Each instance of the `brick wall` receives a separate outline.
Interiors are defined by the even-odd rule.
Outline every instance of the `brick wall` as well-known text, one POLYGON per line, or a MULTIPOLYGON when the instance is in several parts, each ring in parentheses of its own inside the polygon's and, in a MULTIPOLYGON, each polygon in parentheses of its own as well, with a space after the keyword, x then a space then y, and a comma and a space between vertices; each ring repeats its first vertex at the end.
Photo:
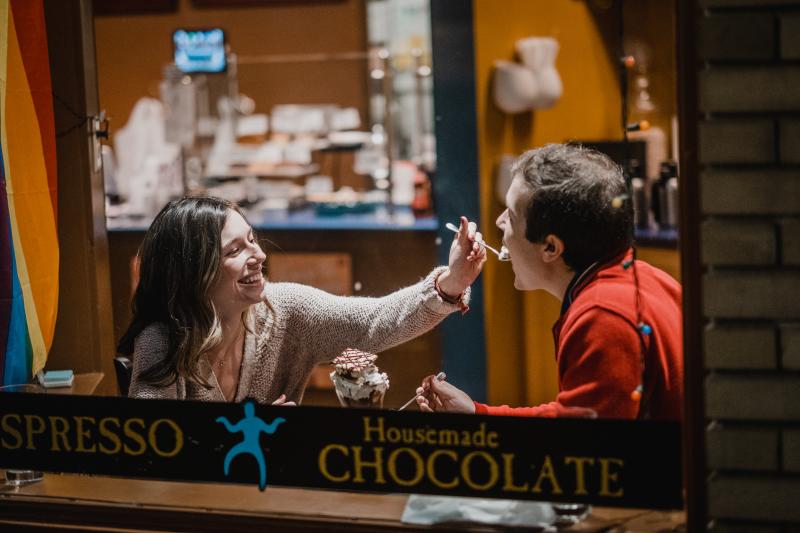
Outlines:
POLYGON ((706 443, 708 513, 712 531, 748 531, 783 532, 800 530, 800 0, 696 0, 702 10, 698 12, 698 104, 701 116, 698 128, 702 221, 703 311, 708 323, 704 336, 704 364, 709 374, 705 383, 706 443))

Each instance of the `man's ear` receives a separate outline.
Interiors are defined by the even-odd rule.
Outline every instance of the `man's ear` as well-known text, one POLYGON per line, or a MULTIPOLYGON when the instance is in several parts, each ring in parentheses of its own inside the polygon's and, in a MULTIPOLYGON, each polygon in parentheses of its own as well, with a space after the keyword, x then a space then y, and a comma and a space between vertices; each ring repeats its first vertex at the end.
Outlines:
POLYGON ((543 251, 542 256, 544 263, 551 263, 556 261, 561 258, 562 258, 565 248, 563 240, 553 234, 550 234, 545 237, 544 242, 545 245, 543 251))

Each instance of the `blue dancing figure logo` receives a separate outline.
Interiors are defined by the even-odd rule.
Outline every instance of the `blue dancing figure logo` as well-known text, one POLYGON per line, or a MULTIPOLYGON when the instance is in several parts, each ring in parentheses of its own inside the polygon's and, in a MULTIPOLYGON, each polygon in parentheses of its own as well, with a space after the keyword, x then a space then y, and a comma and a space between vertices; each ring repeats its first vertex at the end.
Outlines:
POLYGON ((268 424, 255 415, 255 409, 253 401, 248 401, 244 406, 245 416, 235 424, 231 424, 226 417, 221 416, 216 419, 216 423, 222 423, 230 433, 242 432, 245 440, 231 448, 224 459, 224 475, 228 476, 232 460, 237 456, 243 454, 251 454, 256 460, 259 467, 259 490, 264 490, 266 486, 266 463, 263 451, 259 443, 260 436, 262 432, 268 435, 274 434, 280 424, 286 422, 284 418, 278 417, 268 424))

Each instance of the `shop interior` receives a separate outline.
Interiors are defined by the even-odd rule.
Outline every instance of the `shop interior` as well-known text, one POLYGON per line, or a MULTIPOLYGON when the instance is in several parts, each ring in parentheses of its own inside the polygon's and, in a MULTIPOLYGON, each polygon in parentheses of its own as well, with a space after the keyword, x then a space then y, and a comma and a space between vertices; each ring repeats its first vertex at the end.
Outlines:
MULTIPOLYGON (((106 256, 96 267, 108 277, 91 288, 106 295, 78 303, 75 316, 59 322, 47 368, 69 368, 75 373, 75 393, 119 395, 125 366, 114 366, 113 348, 131 320, 130 299, 138 279, 136 254, 148 225, 166 202, 187 195, 213 195, 233 201, 243 208, 267 254, 268 281, 305 283, 339 295, 380 296, 420 280, 446 259, 453 233, 445 226, 463 215, 477 221, 487 243, 500 247, 502 233, 493 223, 503 210, 513 159, 535 145, 573 141, 593 146, 625 166, 635 210, 637 255, 680 281, 677 74, 675 59, 675 0, 614 3, 609 0, 512 1, 502 10, 493 0, 474 0, 468 34, 473 49, 450 55, 464 29, 442 9, 437 17, 429 0, 313 0, 293 2, 204 0, 120 2, 95 0, 92 21, 97 98, 99 138, 91 154, 100 161, 92 182, 91 220, 83 221, 101 235, 86 257, 106 256), (84 319, 89 340, 68 337, 75 321, 84 319)), ((422 377, 444 371, 475 399, 495 404, 533 405, 552 400, 558 387, 551 326, 559 316, 560 302, 545 293, 515 291, 510 264, 489 259, 475 288, 471 311, 412 341, 379 354, 378 365, 392 380, 383 408, 398 408, 411 398, 422 377)), ((338 406, 328 364, 319 366, 310 379, 302 405, 338 406)), ((398 502, 386 498, 375 504, 376 513, 392 514, 398 502)), ((63 285, 65 300, 82 288, 63 285)))
MULTIPOLYGON (((94 20, 99 101, 108 122, 109 138, 102 146, 114 330, 116 340, 130 321, 130 296, 137 280, 135 254, 150 220, 168 200, 187 194, 208 194, 233 200, 244 208, 267 250, 269 280, 301 282, 341 295, 380 296, 420 279, 445 256, 452 236, 444 226, 462 214, 478 220, 488 243, 499 244, 501 234, 493 222, 502 210, 510 163, 525 149, 550 142, 577 141, 597 147, 622 162, 627 152, 636 204, 638 256, 680 278, 677 245, 677 121, 675 117, 674 11, 669 3, 625 3, 624 48, 635 64, 626 69, 628 122, 646 126, 628 133, 629 147, 623 148, 619 111, 622 101, 618 64, 619 20, 616 8, 604 2, 559 2, 544 10, 521 3, 503 16, 478 2, 475 6, 476 153, 452 153, 477 162, 476 176, 453 176, 453 162, 437 169, 437 141, 448 143, 449 124, 438 121, 434 88, 437 72, 433 59, 429 1, 371 0, 227 8, 211 2, 164 3, 163 12, 128 12, 113 3, 97 2, 94 20), (532 104, 515 102, 508 88, 524 62, 531 63, 544 88, 532 104), (309 18, 309 8, 321 15, 309 18)), ((422 377, 443 369, 463 382, 474 396, 505 404, 537 404, 554 397, 557 385, 554 359, 540 355, 553 352, 550 330, 560 304, 547 294, 514 292, 509 265, 490 261, 483 274, 483 308, 472 311, 481 332, 438 330, 380 355, 380 365, 393 379, 385 407, 401 406, 422 377)), ((303 400, 310 405, 337 405, 326 367, 318 369, 303 400)))
MULTIPOLYGON (((438 221, 434 215, 431 182, 436 166, 431 65, 431 40, 429 2, 322 2, 324 15, 309 21, 306 5, 224 10, 185 2, 170 13, 129 17, 96 15, 99 99, 120 128, 103 148, 106 190, 115 332, 119 337, 129 321, 129 296, 133 285, 131 263, 148 223, 167 200, 187 194, 204 194, 230 199, 243 207, 267 249, 269 280, 305 283, 339 295, 379 296, 416 281, 435 265, 438 221), (202 40, 198 47, 216 48, 220 58, 215 65, 177 66, 195 50, 183 51, 181 40, 202 40), (140 54, 131 39, 157 43, 148 54, 140 54), (170 37, 162 43, 158 40, 164 31, 170 37)), ((439 337, 433 333, 381 356, 381 362, 399 390, 413 390, 415 380, 439 367, 439 337)), ((314 376, 305 403, 338 404, 326 368, 321 368, 314 376)), ((388 402, 406 401, 397 396, 388 402)))

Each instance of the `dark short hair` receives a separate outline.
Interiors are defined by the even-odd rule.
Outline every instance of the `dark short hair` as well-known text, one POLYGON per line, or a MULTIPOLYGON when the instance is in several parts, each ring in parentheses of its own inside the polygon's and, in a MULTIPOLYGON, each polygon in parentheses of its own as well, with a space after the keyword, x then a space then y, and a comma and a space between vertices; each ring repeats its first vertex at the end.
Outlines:
POLYGON ((575 144, 549 144, 522 154, 512 168, 512 175, 521 177, 531 190, 530 202, 526 210, 526 237, 530 242, 541 243, 549 233, 558 237, 565 243, 564 261, 572 270, 581 271, 597 261, 610 259, 622 253, 632 245, 633 207, 628 199, 626 183, 620 167, 604 154, 575 144))

